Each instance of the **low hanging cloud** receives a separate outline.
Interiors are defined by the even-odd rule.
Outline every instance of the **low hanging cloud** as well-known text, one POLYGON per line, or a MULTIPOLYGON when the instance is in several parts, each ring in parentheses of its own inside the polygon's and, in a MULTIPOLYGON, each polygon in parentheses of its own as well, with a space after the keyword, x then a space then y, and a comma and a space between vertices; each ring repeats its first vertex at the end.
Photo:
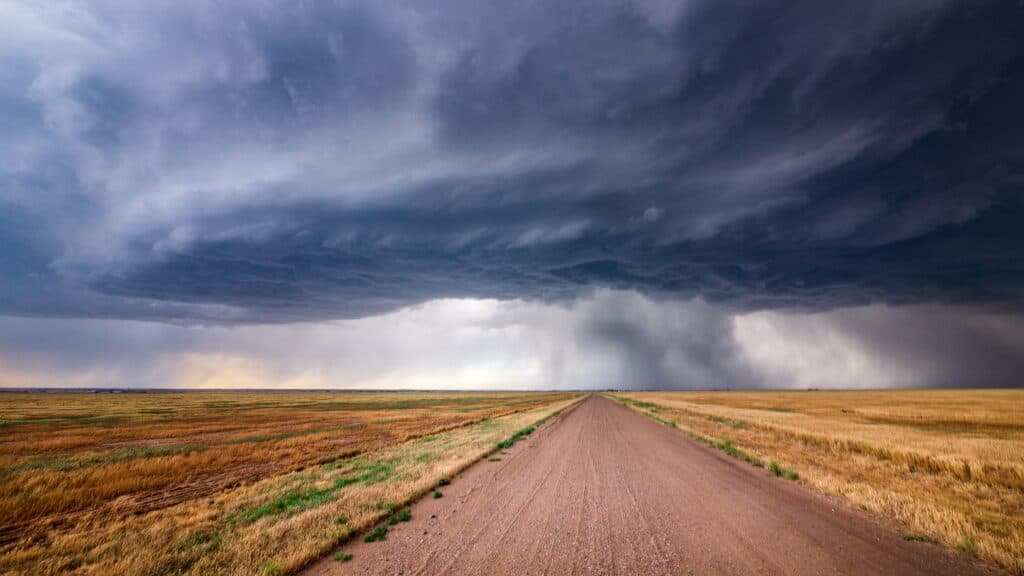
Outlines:
POLYGON ((135 321, 0 318, 0 385, 25 387, 224 388, 284 387, 288 388, 563 389, 854 388, 947 386, 1000 387, 1021 385, 1014 375, 1024 371, 1024 317, 1010 314, 936 306, 889 307, 876 305, 810 313, 765 311, 741 314, 700 300, 654 300, 637 293, 601 290, 570 304, 485 300, 442 300, 370 318, 303 324, 226 327, 190 327, 135 321))

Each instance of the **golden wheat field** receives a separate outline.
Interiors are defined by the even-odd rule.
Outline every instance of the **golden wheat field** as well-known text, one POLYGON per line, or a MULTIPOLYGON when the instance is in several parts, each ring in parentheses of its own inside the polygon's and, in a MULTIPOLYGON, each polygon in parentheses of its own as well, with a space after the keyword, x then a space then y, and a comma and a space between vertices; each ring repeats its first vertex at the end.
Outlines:
POLYGON ((610 395, 637 410, 751 462, 791 477, 872 513, 893 519, 903 526, 905 537, 944 545, 1015 573, 1024 573, 1024 390, 924 391, 681 392, 618 393, 610 395))
POLYGON ((492 450, 497 443, 580 399, 579 395, 544 393, 191 393, 105 394, 69 393, 0 393, 0 574, 286 574, 318 557, 492 450))

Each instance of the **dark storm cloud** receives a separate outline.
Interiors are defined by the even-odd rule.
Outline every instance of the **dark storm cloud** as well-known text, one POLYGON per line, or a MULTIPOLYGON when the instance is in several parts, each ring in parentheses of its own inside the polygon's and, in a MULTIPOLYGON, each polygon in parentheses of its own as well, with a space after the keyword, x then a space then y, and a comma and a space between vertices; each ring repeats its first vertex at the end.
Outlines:
MULTIPOLYGON (((390 2, 206 3, 127 7, 99 2, 56 8, 11 4, 0 15, 15 33, 2 42, 0 209, 0 313, 25 315, 142 318, 187 322, 272 322, 365 316, 440 297, 486 297, 565 301, 599 286, 726 303, 732 308, 828 308, 873 302, 1020 303, 1024 287, 1024 195, 1024 114, 1016 101, 1024 90, 1024 10, 1018 2, 581 2, 556 0, 542 3, 390 2)), ((595 333, 617 341, 616 331, 595 324, 595 333)))
POLYGON ((0 317, 0 386, 215 387, 558 389, 862 388, 946 386, 963 387, 1018 387, 1024 369, 1024 316, 969 308, 932 305, 854 307, 811 313, 768 310, 743 314, 697 300, 655 300, 633 292, 598 291, 569 303, 547 304, 517 300, 439 300, 368 318, 328 322, 199 327, 121 320, 0 317))

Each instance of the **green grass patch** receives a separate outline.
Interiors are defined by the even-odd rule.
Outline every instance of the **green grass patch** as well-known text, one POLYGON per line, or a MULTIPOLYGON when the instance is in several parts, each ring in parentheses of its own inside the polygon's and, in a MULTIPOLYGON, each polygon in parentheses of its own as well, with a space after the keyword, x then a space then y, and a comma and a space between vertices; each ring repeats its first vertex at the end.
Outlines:
POLYGON ((411 514, 410 510, 406 508, 399 511, 391 515, 388 519, 388 525, 395 525, 401 522, 407 522, 411 520, 411 514))
POLYGON ((272 562, 266 562, 260 566, 259 573, 262 576, 281 576, 284 572, 283 567, 279 563, 270 561, 272 562))
POLYGON ((385 481, 392 475, 393 467, 389 464, 380 463, 366 466, 356 471, 357 475, 344 477, 335 479, 334 484, 334 489, 342 489, 348 486, 356 484, 371 485, 385 481))
POLYGON ((348 516, 343 515, 339 515, 341 516, 336 517, 334 521, 336 525, 344 525, 348 524, 349 520, 348 516))
POLYGON ((344 551, 338 551, 333 557, 335 561, 342 562, 346 562, 350 561, 353 557, 353 555, 344 551))
POLYGON ((371 533, 364 537, 364 542, 368 543, 382 541, 386 540, 388 530, 388 526, 377 526, 371 533))
POLYGON ((268 503, 241 513, 238 517, 245 523, 250 523, 267 516, 284 514, 316 507, 330 501, 333 496, 333 490, 327 489, 310 489, 306 490, 291 490, 268 503))
POLYGON ((510 437, 497 444, 497 449, 499 450, 511 448, 516 442, 529 435, 536 429, 533 425, 516 432, 510 437))
POLYGON ((727 439, 719 444, 719 448, 724 452, 729 455, 735 457, 740 457, 743 453, 742 451, 735 447, 730 439, 727 439))
POLYGON ((789 480, 798 480, 799 476, 796 471, 782 467, 778 462, 772 460, 769 466, 769 470, 771 474, 777 477, 782 477, 789 480))
POLYGON ((443 497, 443 493, 439 491, 434 491, 433 494, 433 498, 435 499, 439 499, 443 497))
POLYGON ((913 534, 904 534, 902 538, 906 541, 917 542, 921 542, 931 544, 939 544, 936 540, 930 537, 921 535, 913 534))
POLYGON ((438 483, 439 486, 447 486, 450 484, 450 480, 447 478, 442 478, 438 483))

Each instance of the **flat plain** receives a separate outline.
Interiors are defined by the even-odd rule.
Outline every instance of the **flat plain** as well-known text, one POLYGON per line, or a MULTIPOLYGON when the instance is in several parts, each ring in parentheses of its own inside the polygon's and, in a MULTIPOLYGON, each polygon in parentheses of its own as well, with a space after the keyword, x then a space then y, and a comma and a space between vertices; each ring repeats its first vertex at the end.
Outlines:
POLYGON ((901 525, 906 539, 935 543, 1018 574, 1024 573, 1024 390, 911 390, 903 391, 673 392, 616 393, 611 395, 636 410, 740 458, 797 479, 801 483, 881 517, 892 519, 901 525))
POLYGON ((281 574, 295 569, 377 521, 492 449, 497 443, 573 402, 580 395, 531 393, 192 393, 0 393, 0 574, 281 574))
POLYGON ((1024 573, 1024 391, 949 391, 797 392, 611 392, 602 396, 564 393, 148 393, 142 394, 0 393, 0 574, 262 575, 309 574, 625 573, 764 574, 863 573, 890 575, 1024 573))

